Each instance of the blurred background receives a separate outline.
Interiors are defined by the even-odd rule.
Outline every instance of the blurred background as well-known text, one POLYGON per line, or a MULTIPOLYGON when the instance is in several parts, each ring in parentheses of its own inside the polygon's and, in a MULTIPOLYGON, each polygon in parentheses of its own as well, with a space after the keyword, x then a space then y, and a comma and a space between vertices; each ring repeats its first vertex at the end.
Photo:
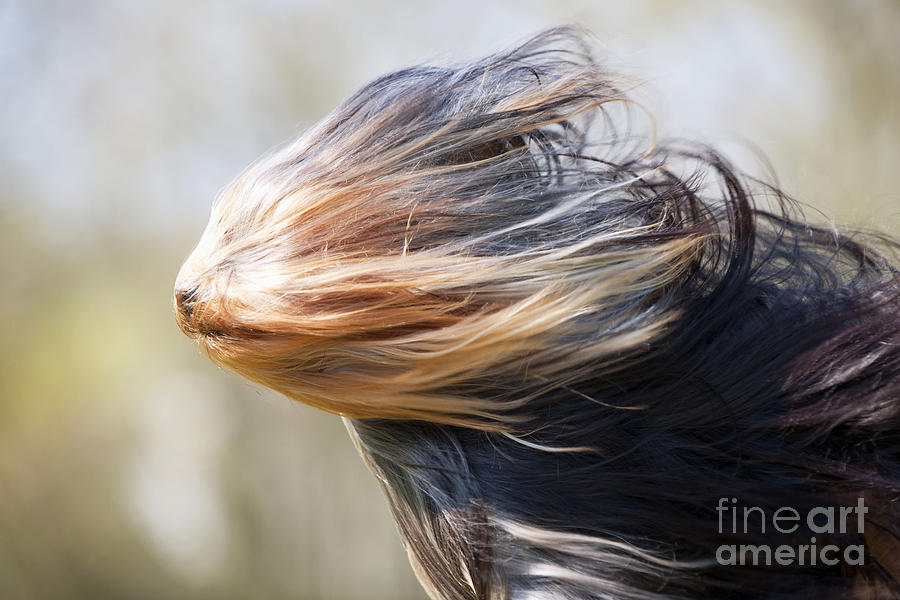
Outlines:
POLYGON ((0 281, 0 595, 4 598, 195 598, 422 599, 377 485, 354 454, 339 419, 298 405, 215 369, 177 329, 171 314, 172 285, 179 266, 199 237, 215 194, 256 157, 311 125, 354 89, 382 72, 416 62, 470 57, 503 47, 545 27, 572 22, 592 30, 609 68, 643 79, 638 98, 656 114, 662 135, 685 135, 731 149, 745 169, 762 174, 762 162, 748 149, 751 142, 769 158, 785 190, 816 208, 810 220, 900 231, 900 3, 887 1, 699 2, 564 0, 331 2, 323 0, 190 1, 0 0, 0 281))

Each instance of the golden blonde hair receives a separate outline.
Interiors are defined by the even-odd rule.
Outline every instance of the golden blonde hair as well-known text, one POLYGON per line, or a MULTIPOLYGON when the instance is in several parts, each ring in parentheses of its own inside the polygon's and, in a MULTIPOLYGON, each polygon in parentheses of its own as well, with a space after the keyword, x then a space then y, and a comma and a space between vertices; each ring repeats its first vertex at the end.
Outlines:
POLYGON ((194 309, 175 314, 183 331, 198 340, 213 361, 290 397, 347 417, 417 418, 494 429, 509 428, 528 399, 563 381, 578 381, 580 371, 614 367, 620 358, 652 341, 678 313, 653 308, 653 296, 686 273, 710 232, 670 237, 665 233, 679 217, 675 209, 603 220, 606 196, 666 178, 652 162, 572 194, 569 190, 584 185, 575 156, 544 157, 535 153, 587 144, 576 125, 581 119, 586 129, 595 111, 624 99, 611 78, 573 51, 545 55, 540 73, 518 65, 512 57, 473 68, 431 88, 399 79, 373 82, 292 145, 252 166, 219 198, 203 237, 178 276, 178 290, 194 309), (509 398, 493 387, 513 379, 518 395, 509 398))

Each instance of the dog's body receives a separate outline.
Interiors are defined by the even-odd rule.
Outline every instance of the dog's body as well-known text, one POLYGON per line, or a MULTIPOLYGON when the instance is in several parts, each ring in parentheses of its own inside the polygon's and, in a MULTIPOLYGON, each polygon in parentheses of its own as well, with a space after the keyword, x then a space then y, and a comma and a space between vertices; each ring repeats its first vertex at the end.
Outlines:
POLYGON ((615 132, 610 108, 626 102, 611 77, 598 68, 576 33, 555 29, 510 51, 455 68, 417 67, 390 74, 364 87, 296 143, 252 166, 226 193, 176 283, 177 322, 217 362, 300 401, 343 415, 359 450, 384 485, 417 573, 434 598, 461 599, 890 597, 900 576, 900 509, 894 500, 900 491, 900 286, 886 238, 864 242, 805 225, 791 202, 775 189, 739 176, 715 152, 670 146, 639 150, 615 132), (768 520, 782 507, 804 514, 818 507, 848 508, 863 500, 860 527, 825 533, 805 522, 789 533, 721 525, 733 507, 755 507, 768 520), (865 564, 722 564, 722 546, 865 546, 865 564), (769 212, 754 207, 759 191, 773 203, 769 212))

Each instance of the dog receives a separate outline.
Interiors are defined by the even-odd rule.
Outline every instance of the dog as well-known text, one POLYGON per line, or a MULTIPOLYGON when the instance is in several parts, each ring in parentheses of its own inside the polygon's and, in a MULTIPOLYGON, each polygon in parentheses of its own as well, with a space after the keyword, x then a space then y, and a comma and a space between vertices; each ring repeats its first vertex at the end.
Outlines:
POLYGON ((354 444, 385 490, 417 576, 434 599, 895 598, 900 580, 900 285, 895 241, 886 236, 842 233, 807 225, 799 205, 774 186, 742 174, 715 150, 687 142, 655 143, 629 134, 633 112, 623 79, 605 71, 593 56, 586 33, 564 28, 545 31, 513 49, 455 66, 417 66, 390 73, 366 85, 298 139, 254 164, 216 200, 208 226, 176 279, 174 298, 176 323, 214 362, 292 398, 343 417, 354 444))

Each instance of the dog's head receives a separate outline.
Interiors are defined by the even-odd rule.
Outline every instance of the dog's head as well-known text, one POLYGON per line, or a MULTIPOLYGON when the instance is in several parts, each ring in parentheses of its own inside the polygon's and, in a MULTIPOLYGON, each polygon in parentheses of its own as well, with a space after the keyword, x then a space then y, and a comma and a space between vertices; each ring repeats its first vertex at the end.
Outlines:
POLYGON ((515 50, 456 67, 415 67, 387 75, 365 86, 299 140, 253 165, 217 200, 207 230, 179 274, 175 293, 176 319, 184 332, 198 341, 214 361, 301 401, 351 417, 417 418, 496 429, 510 426, 529 394, 538 394, 562 375, 571 380, 603 358, 620 357, 652 340, 674 316, 667 309, 656 311, 648 298, 685 272, 705 239, 700 229, 673 234, 671 227, 686 217, 664 201, 642 208, 632 201, 636 190, 665 181, 669 176, 645 156, 614 168, 592 157, 623 153, 607 110, 626 103, 613 78, 597 66, 570 31, 552 31, 515 50))

